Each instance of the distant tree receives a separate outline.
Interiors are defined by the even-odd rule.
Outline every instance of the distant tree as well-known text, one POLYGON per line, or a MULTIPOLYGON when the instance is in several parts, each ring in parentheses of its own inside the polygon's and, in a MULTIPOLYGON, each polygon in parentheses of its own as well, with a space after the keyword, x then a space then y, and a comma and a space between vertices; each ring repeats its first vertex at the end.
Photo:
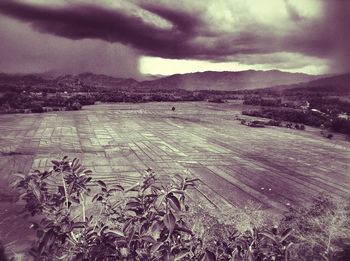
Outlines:
POLYGON ((44 111, 44 110, 40 104, 32 104, 30 110, 31 108, 31 112, 34 113, 43 113, 44 111))
POLYGON ((15 92, 6 92, 0 99, 0 104, 2 104, 7 103, 11 105, 17 103, 17 102, 19 95, 15 92))

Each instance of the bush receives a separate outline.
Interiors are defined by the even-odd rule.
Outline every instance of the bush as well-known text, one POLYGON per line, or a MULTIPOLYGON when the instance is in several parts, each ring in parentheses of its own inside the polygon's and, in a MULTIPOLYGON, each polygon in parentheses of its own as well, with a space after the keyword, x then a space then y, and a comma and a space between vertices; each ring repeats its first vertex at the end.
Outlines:
MULTIPOLYGON (((83 168, 78 159, 69 160, 65 157, 60 161, 53 160, 53 169, 49 171, 35 171, 26 175, 14 174, 17 178, 13 184, 18 190, 20 200, 24 201, 24 213, 37 217, 31 227, 37 231, 37 238, 30 251, 35 260, 144 260, 194 260, 209 261, 213 260, 228 261, 272 261, 313 260, 303 258, 308 256, 319 258, 314 260, 333 260, 330 256, 340 255, 341 251, 336 245, 340 236, 346 236, 349 226, 349 206, 333 204, 333 201, 321 198, 316 200, 312 208, 291 209, 281 224, 277 226, 266 225, 263 221, 265 219, 258 207, 245 208, 240 212, 229 210, 223 213, 219 219, 205 212, 200 215, 196 208, 187 203, 187 189, 195 188, 196 179, 189 179, 176 175, 171 184, 162 185, 153 171, 148 169, 137 184, 127 188, 117 184, 110 186, 101 180, 92 180, 93 172, 83 168), (93 202, 93 208, 87 207, 87 202, 93 202), (59 184, 55 187, 47 185, 49 180, 51 184, 59 184)), ((343 250, 342 255, 346 254, 343 250)))
POLYGON ((41 105, 37 104, 32 104, 30 110, 31 108, 31 112, 34 113, 43 113, 44 111, 43 107, 41 105))
POLYGON ((100 180, 93 181, 91 177, 92 172, 83 168, 77 159, 70 162, 65 156, 61 161, 52 161, 53 169, 49 171, 36 171, 27 175, 17 174, 18 180, 14 181, 14 186, 19 189, 20 197, 25 203, 25 213, 41 218, 41 222, 33 222, 32 226, 37 232, 38 239, 34 243, 30 253, 37 260, 217 260, 269 260, 281 260, 289 255, 285 242, 291 233, 290 229, 281 232, 253 230, 249 232, 231 234, 229 242, 220 241, 209 246, 203 244, 203 240, 194 234, 186 219, 186 214, 189 209, 186 199, 187 190, 195 186, 194 179, 183 178, 177 175, 173 183, 162 186, 153 171, 148 170, 137 184, 128 188, 119 185, 109 186, 100 180), (48 179, 56 179, 60 184, 55 188, 51 188, 46 184, 48 179), (89 198, 94 202, 94 209, 86 209, 86 203, 89 198), (99 189, 92 194, 91 185, 97 184, 99 189))
POLYGON ((296 230, 292 237, 297 247, 296 252, 301 260, 343 260, 339 257, 346 255, 346 249, 349 249, 350 244, 349 240, 350 222, 350 203, 340 199, 334 199, 328 195, 322 194, 313 201, 310 207, 291 207, 282 220, 282 227, 292 227, 296 230))
POLYGON ((44 172, 36 171, 26 176, 19 174, 19 180, 14 184, 20 189, 21 197, 26 203, 25 210, 33 216, 39 215, 42 221, 38 223, 33 223, 33 227, 37 230, 38 238, 30 252, 36 259, 47 260, 157 260, 171 257, 177 259, 191 255, 199 255, 196 248, 191 245, 193 235, 182 218, 182 213, 187 207, 185 200, 185 191, 189 188, 194 186, 194 180, 178 178, 178 183, 164 187, 159 187, 154 173, 149 169, 140 182, 127 189, 119 185, 110 187, 100 180, 95 182, 101 190, 92 197, 92 201, 99 210, 98 214, 88 216, 85 207, 86 200, 91 192, 90 187, 93 178, 88 176, 92 171, 83 169, 76 158, 71 162, 65 157, 60 161, 53 161, 53 170, 44 172), (54 177, 60 179, 61 185, 57 187, 57 191, 52 191, 47 187, 46 179, 54 177))
POLYGON ((346 134, 350 134, 350 120, 345 119, 335 118, 330 124, 330 129, 334 131, 346 134))
POLYGON ((72 104, 68 104, 68 106, 66 108, 67 110, 72 111, 80 110, 82 107, 82 105, 78 102, 73 102, 72 104))
POLYGON ((288 121, 318 127, 327 122, 327 118, 321 117, 321 115, 315 114, 309 111, 305 112, 299 110, 286 108, 267 109, 265 108, 261 110, 243 111, 242 114, 250 116, 268 118, 277 121, 288 121))
POLYGON ((265 124, 269 126, 273 126, 280 127, 282 123, 281 121, 271 120, 270 120, 266 123, 265 124))

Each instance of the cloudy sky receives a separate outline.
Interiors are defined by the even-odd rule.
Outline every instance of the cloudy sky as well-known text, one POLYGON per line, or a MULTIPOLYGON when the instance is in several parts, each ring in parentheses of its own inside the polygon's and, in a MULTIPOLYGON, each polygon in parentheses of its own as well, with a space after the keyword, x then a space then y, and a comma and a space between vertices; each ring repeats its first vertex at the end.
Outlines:
POLYGON ((88 72, 103 73, 116 76, 140 78, 144 74, 168 74, 210 70, 221 71, 236 71, 250 69, 263 70, 276 69, 293 72, 303 72, 313 74, 336 73, 350 71, 350 34, 348 33, 350 24, 350 1, 344 0, 163 0, 0 0, 0 71, 9 73, 20 72, 58 72, 71 73, 88 72))

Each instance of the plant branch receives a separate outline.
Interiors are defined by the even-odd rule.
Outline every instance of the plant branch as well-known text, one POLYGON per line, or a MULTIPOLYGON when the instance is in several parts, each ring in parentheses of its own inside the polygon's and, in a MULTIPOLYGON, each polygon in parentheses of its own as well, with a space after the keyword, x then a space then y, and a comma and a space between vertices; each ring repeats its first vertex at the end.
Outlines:
POLYGON ((67 203, 69 203, 68 198, 67 188, 64 180, 63 172, 61 170, 60 172, 61 176, 61 180, 63 185, 65 196, 65 203, 67 207, 67 209, 69 208, 69 204, 67 203))
POLYGON ((87 221, 86 220, 86 216, 85 203, 84 197, 81 193, 80 195, 82 202, 82 208, 83 214, 82 212, 83 216, 83 222, 87 221))

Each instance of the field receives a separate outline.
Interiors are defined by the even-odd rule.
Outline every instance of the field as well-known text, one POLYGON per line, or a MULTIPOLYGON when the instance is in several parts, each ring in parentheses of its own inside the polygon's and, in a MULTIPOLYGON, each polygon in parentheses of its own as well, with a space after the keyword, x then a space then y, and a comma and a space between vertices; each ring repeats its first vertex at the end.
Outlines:
POLYGON ((153 169, 165 183, 176 174, 200 178, 198 189, 191 194, 193 202, 210 208, 236 206, 241 207, 252 201, 258 203, 264 208, 281 211, 291 204, 305 204, 321 192, 327 192, 333 195, 344 197, 350 196, 350 155, 349 142, 339 139, 329 140, 321 137, 318 130, 309 128, 305 131, 274 127, 262 128, 250 128, 239 123, 235 118, 242 110, 241 106, 233 103, 217 104, 201 102, 188 103, 102 104, 84 107, 82 111, 32 114, 0 115, 0 190, 2 227, 0 223, 0 236, 5 236, 21 227, 21 231, 28 228, 25 222, 13 222, 12 205, 6 200, 8 191, 7 182, 13 172, 27 172, 31 169, 50 169, 52 159, 59 159, 66 155, 80 158, 85 166, 93 169, 95 179, 102 179, 110 184, 121 183, 128 185, 133 185, 147 168, 153 169), (174 104, 176 111, 170 110, 174 104))
POLYGON ((311 197, 323 191, 340 196, 350 196, 350 154, 349 143, 345 141, 324 139, 315 133, 272 127, 262 129, 245 127, 234 120, 240 109, 236 104, 218 104, 204 103, 175 103, 176 111, 171 111, 172 103, 121 104, 103 104, 85 107, 82 111, 49 113, 43 114, 1 115, 0 144, 2 154, 0 158, 0 171, 2 178, 16 171, 26 172, 32 169, 45 169, 51 166, 50 160, 67 156, 80 158, 84 164, 95 172, 94 176, 111 183, 120 182, 132 185, 146 169, 151 168, 165 180, 177 173, 198 177, 202 180, 199 188, 215 204, 232 204, 240 206, 249 201, 256 201, 267 207, 283 209, 286 204, 308 202, 311 197))

